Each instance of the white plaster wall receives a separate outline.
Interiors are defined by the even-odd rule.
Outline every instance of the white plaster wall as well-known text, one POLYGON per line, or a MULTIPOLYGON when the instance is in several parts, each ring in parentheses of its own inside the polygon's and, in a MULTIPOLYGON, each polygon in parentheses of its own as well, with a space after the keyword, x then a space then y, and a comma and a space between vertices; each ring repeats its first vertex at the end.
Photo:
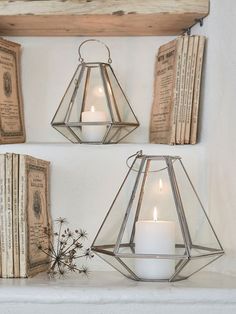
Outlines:
MULTIPOLYGON (((52 164, 51 193, 52 217, 65 216, 71 221, 73 226, 85 228, 89 234, 89 241, 91 242, 107 211, 127 170, 125 161, 128 156, 141 149, 146 153, 181 155, 191 177, 207 209, 228 255, 213 266, 214 270, 236 273, 232 258, 236 254, 235 235, 235 195, 234 157, 236 152, 235 141, 235 109, 234 105, 235 83, 235 54, 236 46, 233 35, 236 24, 234 16, 236 2, 232 0, 211 0, 211 15, 205 20, 203 29, 195 28, 195 32, 201 32, 209 37, 203 88, 203 103, 201 113, 201 132, 200 143, 194 146, 180 146, 176 147, 148 144, 148 132, 153 90, 153 75, 155 56, 159 46, 173 37, 101 38, 110 47, 113 60, 113 67, 141 124, 140 128, 126 140, 135 144, 125 144, 101 146, 77 145, 66 143, 63 137, 50 127, 50 122, 76 66, 78 58, 77 51, 78 45, 87 38, 40 38, 26 37, 9 38, 22 44, 22 79, 27 137, 27 144, 0 146, 0 153, 8 151, 29 154, 50 160, 52 164)), ((95 269, 106 269, 106 265, 98 260, 94 260, 91 267, 95 269)), ((98 59, 93 48, 87 51, 91 58, 98 59)))
POLYGON ((195 32, 205 34, 208 38, 207 51, 205 61, 206 65, 205 69, 203 94, 202 101, 203 105, 202 116, 202 137, 206 151, 206 156, 205 167, 207 175, 207 193, 208 205, 211 219, 226 252, 225 256, 212 265, 212 269, 231 274, 236 274, 236 235, 235 231, 236 221, 236 199, 235 195, 236 181, 236 169, 235 165, 236 155, 236 129, 235 125, 236 109, 235 101, 236 91, 235 85, 236 79, 236 42, 235 37, 236 21, 235 17, 236 7, 236 2, 232 0, 218 1, 220 0, 211 0, 211 12, 208 18, 204 19, 204 28, 196 28, 195 32))

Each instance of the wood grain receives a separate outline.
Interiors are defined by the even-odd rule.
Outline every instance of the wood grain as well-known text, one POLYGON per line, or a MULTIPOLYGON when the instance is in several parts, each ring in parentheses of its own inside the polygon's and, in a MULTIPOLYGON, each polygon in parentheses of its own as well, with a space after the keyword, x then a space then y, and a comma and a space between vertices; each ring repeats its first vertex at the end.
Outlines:
POLYGON ((141 36, 164 35, 176 35, 182 33, 182 31, 197 22, 194 20, 207 16, 209 11, 209 0, 131 0, 127 1, 121 0, 95 0, 45 1, 23 1, 0 1, 0 35, 19 36, 141 36))

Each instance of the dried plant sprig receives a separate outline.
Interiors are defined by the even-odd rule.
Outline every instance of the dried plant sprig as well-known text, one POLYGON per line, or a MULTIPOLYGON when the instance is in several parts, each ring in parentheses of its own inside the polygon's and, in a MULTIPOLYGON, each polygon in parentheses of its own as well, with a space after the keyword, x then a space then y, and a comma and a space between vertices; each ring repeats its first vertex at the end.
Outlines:
POLYGON ((76 229, 73 231, 68 227, 64 229, 64 225, 68 223, 65 218, 59 217, 55 221, 59 226, 58 231, 52 232, 49 227, 45 229, 45 233, 49 236, 50 240, 53 236, 55 240, 55 245, 50 241, 49 247, 44 247, 40 244, 38 245, 38 249, 48 256, 50 257, 51 263, 48 273, 50 277, 65 277, 69 273, 77 272, 80 274, 88 275, 88 268, 83 265, 80 267, 76 265, 76 260, 82 258, 91 259, 94 255, 90 249, 84 249, 82 242, 87 238, 87 234, 85 230, 81 229, 76 229))

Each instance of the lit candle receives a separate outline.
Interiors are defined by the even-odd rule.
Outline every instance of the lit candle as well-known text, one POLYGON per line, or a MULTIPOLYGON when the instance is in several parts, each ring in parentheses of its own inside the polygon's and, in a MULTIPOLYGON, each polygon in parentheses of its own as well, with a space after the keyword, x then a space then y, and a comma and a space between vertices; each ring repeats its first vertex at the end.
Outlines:
MULTIPOLYGON (((102 141, 106 131, 106 125, 89 125, 87 126, 83 126, 82 129, 83 135, 83 139, 84 141, 93 142, 97 142, 102 141)), ((93 106, 92 105, 90 111, 86 111, 82 112, 82 122, 105 122, 106 120, 106 115, 104 111, 95 111, 95 107, 93 106)))
MULTIPOLYGON (((135 235, 135 254, 162 254, 175 255, 175 223, 172 221, 161 221, 157 220, 157 210, 155 206, 153 214, 153 220, 145 220, 137 221, 135 227, 136 228, 135 235)), ((136 260, 135 265, 136 274, 143 279, 168 279, 174 274, 175 266, 175 259, 158 259, 140 258, 136 260)))

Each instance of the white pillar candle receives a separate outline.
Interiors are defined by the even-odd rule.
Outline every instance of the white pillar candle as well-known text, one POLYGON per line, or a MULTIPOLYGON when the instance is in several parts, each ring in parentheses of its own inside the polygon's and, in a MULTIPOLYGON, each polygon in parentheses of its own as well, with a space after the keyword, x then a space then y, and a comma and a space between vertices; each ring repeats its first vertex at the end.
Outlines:
MULTIPOLYGON (((89 126, 84 126, 82 127, 83 139, 84 141, 93 142, 98 142, 102 141, 106 131, 106 125, 87 125, 89 126)), ((91 105, 91 110, 82 112, 82 122, 105 122, 106 120, 106 115, 104 111, 95 111, 95 107, 91 105)))
MULTIPOLYGON (((157 211, 154 207, 154 220, 147 220, 137 221, 135 227, 135 254, 162 254, 175 255, 175 223, 172 221, 157 221, 157 211)), ((153 259, 137 258, 135 262, 135 268, 137 276, 143 279, 168 279, 174 274, 175 266, 175 259, 153 259)))

